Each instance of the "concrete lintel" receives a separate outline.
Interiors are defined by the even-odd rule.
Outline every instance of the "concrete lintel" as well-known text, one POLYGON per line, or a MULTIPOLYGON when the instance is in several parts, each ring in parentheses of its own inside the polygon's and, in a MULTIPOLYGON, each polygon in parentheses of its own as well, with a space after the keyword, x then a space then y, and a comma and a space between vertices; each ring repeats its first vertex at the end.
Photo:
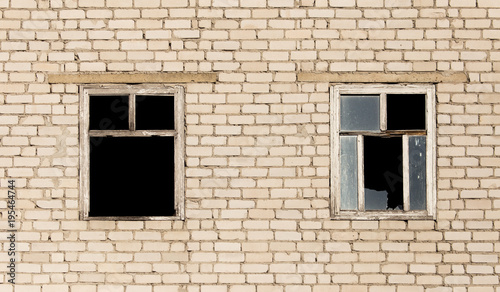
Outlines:
POLYGON ((299 82, 327 82, 350 83, 464 83, 468 82, 468 76, 464 73, 442 73, 436 72, 414 73, 313 73, 304 72, 296 74, 299 82))
POLYGON ((131 74, 123 73, 116 74, 110 73, 93 73, 89 74, 48 74, 48 82, 52 84, 88 84, 121 83, 125 84, 148 83, 213 83, 217 81, 217 73, 129 73, 131 74))

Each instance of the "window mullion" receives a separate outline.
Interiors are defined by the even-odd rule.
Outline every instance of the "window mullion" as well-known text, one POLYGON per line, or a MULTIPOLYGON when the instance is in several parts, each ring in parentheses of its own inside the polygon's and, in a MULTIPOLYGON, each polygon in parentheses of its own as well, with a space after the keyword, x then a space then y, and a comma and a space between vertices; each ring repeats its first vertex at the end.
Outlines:
POLYGON ((386 131, 387 129, 387 94, 385 93, 381 93, 383 94, 380 94, 379 102, 380 106, 380 130, 382 131, 386 131))
POLYGON ((136 127, 136 121, 135 117, 136 109, 136 95, 134 94, 130 94, 129 97, 129 130, 131 131, 135 131, 136 127))
POLYGON ((332 146, 332 153, 331 174, 333 181, 332 186, 334 186, 333 191, 331 194, 332 200, 331 202, 333 207, 332 215, 338 214, 341 209, 341 184, 340 180, 341 176, 340 163, 341 165, 340 152, 340 141, 341 141, 339 133, 340 129, 340 93, 338 89, 331 88, 330 97, 330 101, 332 105, 330 109, 330 122, 332 129, 331 139, 330 142, 332 146))
POLYGON ((88 91, 81 87, 80 90, 81 93, 80 98, 80 117, 82 121, 80 125, 80 156, 81 154, 80 163, 80 185, 81 191, 83 195, 80 198, 80 203, 82 207, 80 215, 80 219, 87 219, 89 214, 90 200, 90 183, 89 179, 90 175, 90 170, 89 166, 90 162, 90 145, 89 128, 90 118, 89 101, 90 99, 88 91))
POLYGON ((185 219, 184 206, 185 202, 183 192, 184 194, 184 152, 185 146, 184 119, 184 89, 180 86, 176 88, 176 93, 174 101, 175 110, 174 115, 175 131, 174 129, 175 136, 174 163, 175 167, 174 174, 176 183, 175 186, 175 205, 176 213, 181 219, 185 219))
MULTIPOLYGON (((184 87, 131 86, 111 85, 109 86, 98 86, 80 87, 80 171, 80 188, 83 193, 80 200, 80 210, 81 218, 87 220, 175 220, 184 219, 184 107, 184 87), (173 104, 177 109, 167 108, 175 113, 175 129, 171 125, 171 119, 168 126, 155 126, 157 115, 148 114, 148 108, 140 108, 138 113, 136 104, 143 95, 174 99, 161 104, 173 104), (155 207, 151 206, 146 210, 129 203, 132 196, 144 190, 150 193, 155 207), (162 180, 162 187, 168 188, 168 193, 160 193, 152 187, 146 188, 139 184, 141 180, 133 181, 137 175, 141 178, 154 176, 155 181, 162 180), (125 179, 128 184, 121 186, 120 191, 115 191, 115 187, 103 182, 109 179, 114 180, 125 179), (143 126, 140 119, 137 127, 137 118, 151 119, 152 126, 143 126), (116 208, 117 196, 124 198, 120 208, 116 208), (158 166, 163 167, 165 171, 159 172, 153 169, 158 166), (93 104, 93 109, 90 108, 91 99, 98 101, 93 104), (90 182, 94 183, 91 197, 90 182), (90 110, 95 110, 92 121, 90 110), (143 153, 148 153, 143 160, 143 153), (150 172, 142 171, 151 168, 150 172), (163 200, 167 194, 169 199, 163 200), (134 137, 144 137, 139 140, 134 137), (104 101, 99 97, 106 97, 104 101), (128 151, 132 147, 135 151, 128 151)), ((163 109, 157 106, 152 108, 163 109)))
POLYGON ((435 86, 405 85, 383 85, 342 85, 332 86, 330 91, 332 136, 331 140, 332 166, 332 214, 340 219, 353 217, 361 219, 372 218, 385 219, 424 218, 435 217, 435 180, 436 175, 435 116, 435 86), (352 137, 349 146, 352 151, 350 155, 351 167, 347 167, 347 162, 342 160, 341 145, 348 143, 340 140, 343 136, 352 137), (342 200, 346 199, 348 194, 352 194, 351 208, 341 207, 342 200), (385 190, 387 193, 387 199, 391 198, 390 208, 382 208, 385 190), (343 173, 350 169, 352 173, 357 172, 357 176, 352 175, 350 180, 344 178, 343 173), (358 119, 364 122, 371 113, 370 127, 357 123, 358 119), (382 183, 376 180, 385 178, 390 189, 384 190, 382 183), (404 115, 404 108, 419 114, 404 115), (385 166, 385 157, 379 157, 379 153, 390 159, 385 166), (361 99, 371 95, 371 102, 361 99), (349 185, 350 192, 342 191, 347 189, 344 184, 349 185), (425 96, 425 108, 421 105, 425 96), (392 141, 379 142, 385 138, 392 141), (346 102, 340 108, 341 100, 346 102), (390 177, 384 177, 389 170, 390 177), (426 195, 427 206, 423 203, 426 195), (389 146, 392 151, 384 148, 389 146), (378 105, 374 102, 378 98, 378 105), (392 197, 397 196, 397 201, 392 197), (358 201, 354 202, 355 197, 358 201))
POLYGON ((357 147, 358 153, 357 151, 358 163, 358 210, 361 211, 365 211, 365 200, 364 177, 364 138, 362 135, 358 135, 357 138, 357 147))
POLYGON ((88 134, 92 137, 97 137, 101 136, 102 137, 106 136, 123 137, 131 137, 135 136, 140 137, 140 136, 144 137, 153 136, 171 136, 175 137, 177 135, 176 131, 172 130, 137 130, 133 131, 123 130, 91 130, 88 134))
POLYGON ((403 170, 403 210, 405 211, 409 211, 410 209, 410 193, 409 170, 409 139, 408 135, 403 135, 402 139, 403 143, 402 148, 403 146, 402 168, 403 166, 402 172, 403 170))

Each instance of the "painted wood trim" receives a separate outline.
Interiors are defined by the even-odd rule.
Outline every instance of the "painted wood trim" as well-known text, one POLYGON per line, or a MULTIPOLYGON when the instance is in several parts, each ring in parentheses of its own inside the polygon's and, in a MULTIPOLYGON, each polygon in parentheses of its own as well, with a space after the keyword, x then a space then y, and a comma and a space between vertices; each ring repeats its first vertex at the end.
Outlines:
POLYGON ((135 131, 136 127, 136 120, 135 122, 136 116, 135 118, 136 112, 136 95, 134 94, 130 94, 129 97, 129 120, 128 122, 130 131, 135 131))
POLYGON ((89 191, 90 187, 89 182, 90 173, 89 168, 90 161, 89 152, 90 143, 89 138, 89 101, 88 92, 84 90, 84 88, 80 86, 80 130, 80 167, 79 171, 80 185, 80 220, 87 220, 89 212, 89 191))
POLYGON ((382 93, 381 95, 380 93, 379 101, 380 111, 379 109, 380 115, 380 131, 386 131, 387 129, 387 95, 386 93, 382 93))
POLYGON ((148 83, 214 83, 217 81, 218 77, 217 73, 133 73, 127 74, 120 73, 116 74, 110 73, 90 73, 88 74, 48 74, 48 83, 53 84, 103 84, 107 83, 110 84, 117 83, 121 84, 148 83))
POLYGON ((185 103, 184 99, 185 95, 183 86, 175 86, 175 109, 174 115, 176 134, 174 141, 174 164, 175 190, 176 214, 179 219, 184 220, 185 218, 185 152, 185 103))
POLYGON ((366 94, 379 95, 383 93, 388 94, 428 94, 428 89, 434 87, 431 85, 425 85, 403 84, 365 84, 355 84, 351 85, 337 85, 333 87, 338 88, 341 94, 366 94))
MULTIPOLYGON (((333 205, 331 213, 333 220, 436 220, 436 177, 437 172, 436 159, 436 98, 434 85, 394 84, 376 84, 370 85, 356 84, 354 85, 335 85, 330 87, 330 100, 331 108, 330 112, 331 138, 332 148, 331 155, 331 187, 332 185, 331 200, 333 205), (426 131, 389 131, 393 134, 409 135, 416 134, 426 135, 427 138, 426 143, 427 147, 426 152, 427 158, 426 173, 427 177, 426 181, 427 187, 427 210, 423 211, 380 211, 340 211, 339 207, 340 199, 340 162, 339 158, 338 147, 340 136, 340 112, 339 107, 341 94, 392 94, 426 94, 426 123, 427 127, 426 131)), ((374 135, 371 131, 365 134, 374 135)), ((354 134, 364 134, 359 131, 354 134)), ((341 133, 345 135, 346 131, 341 133)))
POLYGON ((330 136, 331 162, 330 168, 331 170, 331 183, 330 181, 331 189, 331 216, 334 217, 340 212, 340 138, 339 134, 340 126, 340 115, 336 114, 340 106, 340 94, 338 88, 332 87, 330 91, 330 125, 331 129, 330 136))
POLYGON ((356 212, 343 211, 330 219, 335 220, 350 220, 354 221, 361 220, 359 221, 368 220, 428 220, 430 221, 435 219, 431 216, 426 213, 428 212, 422 211, 418 212, 414 211, 403 212, 397 211, 392 211, 388 212, 382 211, 356 212))
POLYGON ((409 136, 405 134, 402 138, 403 157, 402 161, 403 181, 403 210, 405 211, 409 211, 410 209, 410 180, 409 176, 410 172, 409 167, 409 136))
POLYGON ((358 177, 358 183, 357 187, 358 191, 358 209, 361 213, 361 211, 365 211, 365 187, 364 176, 365 178, 364 171, 364 136, 362 135, 358 135, 357 138, 357 147, 358 177))
POLYGON ((387 130, 384 132, 364 131, 341 131, 339 132, 343 135, 357 135, 359 134, 373 136, 377 136, 382 137, 400 135, 426 135, 428 131, 424 130, 393 130, 387 131, 387 130))
POLYGON ((170 216, 172 217, 164 216, 95 216, 91 217, 87 216, 84 220, 106 221, 171 221, 179 220, 181 219, 177 216, 170 216))
POLYGON ((159 136, 176 136, 176 132, 172 130, 138 130, 134 131, 126 130, 90 130, 88 134, 92 137, 101 137, 105 136, 124 137, 138 137, 159 136))
MULTIPOLYGON (((80 86, 80 191, 80 218, 83 220, 112 220, 119 221, 132 220, 136 221, 147 220, 185 220, 185 194, 184 155, 185 142, 184 87, 180 86, 171 87, 164 85, 151 86, 151 85, 142 86, 126 85, 93 85, 91 86, 80 86), (176 216, 111 216, 89 217, 90 197, 90 169, 89 165, 90 161, 89 153, 90 143, 89 136, 154 136, 156 135, 161 136, 174 136, 174 154, 175 166, 174 174, 176 182, 175 191, 176 216), (175 130, 141 130, 137 131, 123 130, 89 130, 89 95, 93 94, 104 95, 129 95, 129 99, 137 94, 144 95, 156 95, 163 94, 174 95, 176 109, 174 113, 175 125, 175 130)), ((135 104, 129 106, 129 111, 132 106, 135 110, 135 104)), ((134 112, 131 116, 136 116, 134 112)))
POLYGON ((427 201, 427 208, 429 215, 436 219, 437 219, 436 205, 437 199, 437 151, 436 140, 437 142, 436 115, 436 101, 435 86, 429 86, 427 89, 426 115, 426 119, 428 128, 427 130, 426 143, 426 159, 427 165, 426 164, 427 201))

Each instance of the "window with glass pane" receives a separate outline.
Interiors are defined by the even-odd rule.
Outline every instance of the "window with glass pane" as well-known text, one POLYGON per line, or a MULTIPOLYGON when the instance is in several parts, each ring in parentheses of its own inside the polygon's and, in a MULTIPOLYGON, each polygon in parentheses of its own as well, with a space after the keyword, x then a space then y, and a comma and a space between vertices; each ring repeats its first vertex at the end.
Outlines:
POLYGON ((435 169, 434 137, 435 133, 434 94, 434 86, 365 85, 367 86, 336 86, 332 88, 332 216, 342 218, 347 217, 356 218, 431 218, 435 216, 435 189, 434 185, 435 169))

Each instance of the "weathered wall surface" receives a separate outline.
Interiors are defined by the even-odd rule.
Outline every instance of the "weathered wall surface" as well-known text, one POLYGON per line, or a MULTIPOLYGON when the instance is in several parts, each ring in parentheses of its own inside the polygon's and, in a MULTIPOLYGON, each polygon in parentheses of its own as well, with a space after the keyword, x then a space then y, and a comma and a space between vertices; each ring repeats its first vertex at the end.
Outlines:
MULTIPOLYGON (((500 84, 500 2, 496 0, 91 0, 0 0, 0 160, 2 229, 6 230, 7 179, 15 179, 19 217, 17 285, 12 286, 2 271, 0 291, 13 292, 107 292, 220 291, 239 292, 346 291, 367 292, 499 292, 500 172, 499 166, 500 84), (49 74, 111 73, 216 73, 216 82, 170 81, 186 87, 186 221, 79 221, 79 83, 48 82, 49 74), (384 74, 409 73, 465 73, 469 80, 453 79, 437 83, 437 221, 368 221, 330 220, 330 161, 329 86, 339 83, 328 78, 350 73, 378 73, 375 81, 384 83, 384 74), (298 78, 302 72, 331 74, 316 81, 298 78)), ((6 233, 2 233, 1 271, 7 270, 6 233)), ((147 209, 149 201, 138 195, 136 204, 147 209)))

